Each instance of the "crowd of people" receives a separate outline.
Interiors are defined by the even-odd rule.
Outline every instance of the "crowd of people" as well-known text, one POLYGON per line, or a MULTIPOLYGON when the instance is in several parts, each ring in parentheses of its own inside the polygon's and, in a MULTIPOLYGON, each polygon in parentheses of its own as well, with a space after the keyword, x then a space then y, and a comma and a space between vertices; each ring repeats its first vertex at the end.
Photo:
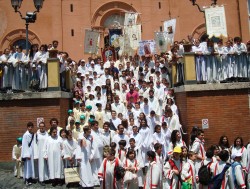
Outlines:
MULTIPOLYGON (((250 75, 250 58, 249 54, 250 48, 250 41, 244 44, 239 36, 226 41, 224 46, 222 38, 215 43, 207 35, 203 35, 200 40, 190 39, 190 42, 183 40, 179 42, 175 41, 168 52, 162 53, 160 55, 144 56, 139 57, 138 55, 132 56, 124 55, 119 57, 115 51, 110 51, 103 54, 104 57, 90 58, 86 61, 83 59, 76 61, 69 57, 69 53, 60 51, 57 56, 60 62, 60 78, 62 90, 66 90, 66 72, 70 72, 72 85, 77 85, 77 81, 81 81, 83 89, 87 87, 84 83, 89 83, 89 79, 93 78, 95 83, 90 90, 93 90, 96 85, 101 87, 104 81, 105 69, 108 68, 108 75, 112 76, 113 81, 118 81, 120 88, 124 82, 124 79, 129 78, 135 86, 140 86, 139 80, 151 81, 153 75, 154 81, 161 80, 166 78, 170 85, 178 84, 180 85, 184 83, 184 62, 183 58, 185 50, 185 46, 189 43, 193 47, 189 51, 195 53, 195 69, 197 83, 218 83, 244 81, 249 81, 250 75), (176 69, 177 74, 175 79, 176 84, 172 82, 172 69, 176 69), (121 74, 124 70, 126 77, 121 74), (97 80, 103 81, 98 83, 97 80)), ((47 84, 48 80, 47 75, 47 60, 49 57, 49 50, 57 49, 58 45, 58 41, 53 41, 52 44, 44 45, 33 44, 26 55, 21 46, 17 46, 10 48, 6 48, 0 58, 0 91, 8 93, 30 91, 47 91, 47 84)), ((112 82, 112 89, 114 83, 112 82)))
MULTIPOLYGON (((227 136, 221 136, 219 143, 211 146, 205 152, 204 143, 204 131, 195 127, 190 135, 189 147, 182 139, 183 132, 179 117, 178 108, 175 101, 173 88, 171 88, 171 69, 176 65, 179 81, 183 83, 183 65, 181 61, 184 52, 183 41, 174 44, 169 52, 151 56, 133 57, 125 55, 117 59, 116 54, 109 54, 105 63, 100 56, 95 59, 90 58, 86 61, 82 58, 78 63, 72 60, 66 52, 59 52, 61 87, 65 90, 65 72, 69 71, 74 85, 72 105, 68 111, 68 118, 65 125, 61 119, 61 126, 56 118, 50 119, 50 125, 46 126, 44 122, 39 123, 39 129, 35 133, 33 123, 29 121, 25 134, 17 139, 17 144, 13 148, 13 158, 16 162, 15 175, 24 178, 27 185, 31 185, 33 179, 38 179, 41 185, 45 185, 49 181, 54 186, 64 184, 64 169, 72 167, 80 178, 79 184, 84 188, 92 188, 99 185, 104 189, 126 188, 130 189, 141 188, 149 189, 154 188, 167 188, 178 189, 182 187, 198 189, 203 187, 212 189, 211 183, 218 183, 218 175, 222 177, 219 188, 225 189, 244 188, 249 187, 250 172, 250 144, 244 147, 242 138, 238 136, 230 147, 227 136), (204 176, 204 165, 210 176, 204 176)), ((249 78, 249 57, 245 46, 239 38, 235 38, 235 44, 230 46, 231 50, 226 52, 229 46, 222 47, 220 41, 214 49, 212 61, 205 52, 212 47, 206 37, 201 43, 194 40, 195 44, 192 49, 196 54, 196 65, 197 81, 204 82, 223 81, 229 79, 236 80, 249 78), (231 57, 229 61, 223 57, 231 57), (231 62, 234 66, 231 71, 231 62)), ((31 89, 42 91, 47 89, 47 74, 46 61, 48 57, 47 46, 42 45, 37 52, 38 46, 32 46, 34 58, 24 55, 21 48, 17 47, 17 52, 10 52, 6 50, 0 60, 4 71, 2 77, 2 88, 9 92, 16 90, 24 91, 30 89, 32 81, 37 85, 31 89), (22 74, 28 74, 30 70, 32 77, 23 76, 22 74)), ((49 49, 57 49, 58 42, 54 41, 49 49)))

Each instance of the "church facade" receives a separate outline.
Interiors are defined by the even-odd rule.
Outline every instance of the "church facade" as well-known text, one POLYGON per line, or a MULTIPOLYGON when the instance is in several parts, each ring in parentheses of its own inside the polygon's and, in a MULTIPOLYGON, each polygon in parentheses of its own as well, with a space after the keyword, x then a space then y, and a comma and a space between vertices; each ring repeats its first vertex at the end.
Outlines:
MULTIPOLYGON (((119 0, 114 1, 106 0, 58 0, 48 1, 44 1, 43 7, 37 15, 37 22, 29 24, 29 44, 49 44, 54 40, 59 40, 59 50, 66 51, 76 61, 82 58, 86 58, 90 56, 89 54, 84 54, 84 41, 85 29, 93 29, 100 32, 100 50, 103 46, 104 42, 104 38, 108 33, 108 29, 115 23, 123 24, 125 12, 135 12, 139 14, 137 22, 142 25, 142 39, 147 40, 154 39, 154 32, 162 30, 163 22, 172 18, 176 18, 176 27, 175 40, 187 39, 187 35, 197 38, 201 37, 206 31, 204 14, 198 10, 196 6, 192 6, 192 2, 188 0, 119 0)), ((11 5, 10 1, 0 1, 0 52, 3 52, 4 49, 16 44, 25 43, 25 23, 14 10, 11 5)), ((227 25, 228 37, 241 36, 244 42, 249 41, 249 15, 248 0, 218 0, 216 4, 225 6, 225 10, 227 25)), ((25 15, 27 12, 35 10, 33 1, 23 1, 20 11, 25 15)), ((196 2, 201 6, 210 6, 212 1, 208 0, 200 0, 196 2)))

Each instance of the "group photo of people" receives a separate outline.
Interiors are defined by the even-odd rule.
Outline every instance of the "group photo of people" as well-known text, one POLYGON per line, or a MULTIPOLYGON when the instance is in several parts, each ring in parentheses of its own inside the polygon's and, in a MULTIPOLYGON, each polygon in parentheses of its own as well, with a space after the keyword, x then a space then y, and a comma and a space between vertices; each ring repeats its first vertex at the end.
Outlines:
MULTIPOLYGON (((226 136, 222 136, 210 146, 206 146, 205 133, 200 127, 194 127, 187 137, 179 118, 178 102, 176 100, 172 80, 172 69, 177 69, 177 79, 180 83, 184 83, 183 64, 184 48, 185 40, 173 44, 168 52, 146 56, 140 56, 136 54, 132 56, 125 54, 119 57, 116 52, 107 54, 105 58, 100 56, 75 61, 67 52, 58 51, 58 57, 60 64, 60 80, 61 90, 66 91, 66 72, 70 72, 70 78, 73 85, 72 91, 73 95, 72 102, 68 110, 68 120, 61 120, 51 117, 48 126, 44 122, 40 122, 37 130, 34 123, 28 122, 26 131, 23 136, 17 136, 17 144, 13 146, 12 158, 15 162, 14 175, 19 178, 23 178, 28 187, 36 181, 43 185, 62 186, 66 183, 67 177, 64 170, 71 169, 78 179, 80 188, 127 189, 200 189, 204 188, 213 189, 221 188, 223 189, 250 188, 250 145, 239 136, 230 139, 226 136), (184 137, 189 139, 184 141, 184 137)), ((200 40, 192 40, 192 51, 195 55, 197 83, 215 83, 249 81, 250 75, 249 42, 245 45, 239 37, 225 41, 219 40, 216 44, 207 36, 200 40)), ((47 60, 49 56, 49 49, 57 49, 58 41, 54 41, 49 45, 33 45, 27 56, 22 52, 22 48, 5 49, 4 54, 0 57, 1 77, 1 92, 5 93, 28 92, 26 91, 43 92, 47 91, 47 60)))

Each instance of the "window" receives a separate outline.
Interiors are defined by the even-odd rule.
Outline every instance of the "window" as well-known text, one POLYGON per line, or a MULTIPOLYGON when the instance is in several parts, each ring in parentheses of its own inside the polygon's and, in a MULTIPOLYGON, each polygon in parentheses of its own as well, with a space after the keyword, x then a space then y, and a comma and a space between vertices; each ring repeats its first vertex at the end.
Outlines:
MULTIPOLYGON (((26 39, 20 39, 16 41, 13 43, 13 46, 21 46, 23 49, 24 51, 26 48, 26 39)), ((28 49, 30 49, 31 45, 30 41, 29 43, 28 41, 28 49)))
POLYGON ((159 9, 161 9, 161 2, 158 3, 159 9))

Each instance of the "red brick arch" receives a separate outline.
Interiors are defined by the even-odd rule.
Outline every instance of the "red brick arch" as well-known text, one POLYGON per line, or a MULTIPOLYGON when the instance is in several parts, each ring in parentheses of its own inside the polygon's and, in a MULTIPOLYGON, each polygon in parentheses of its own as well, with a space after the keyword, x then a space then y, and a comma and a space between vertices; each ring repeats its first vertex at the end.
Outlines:
POLYGON ((202 35, 204 35, 206 32, 206 26, 204 22, 203 24, 201 24, 195 28, 195 29, 192 33, 192 37, 195 39, 200 39, 202 35))

